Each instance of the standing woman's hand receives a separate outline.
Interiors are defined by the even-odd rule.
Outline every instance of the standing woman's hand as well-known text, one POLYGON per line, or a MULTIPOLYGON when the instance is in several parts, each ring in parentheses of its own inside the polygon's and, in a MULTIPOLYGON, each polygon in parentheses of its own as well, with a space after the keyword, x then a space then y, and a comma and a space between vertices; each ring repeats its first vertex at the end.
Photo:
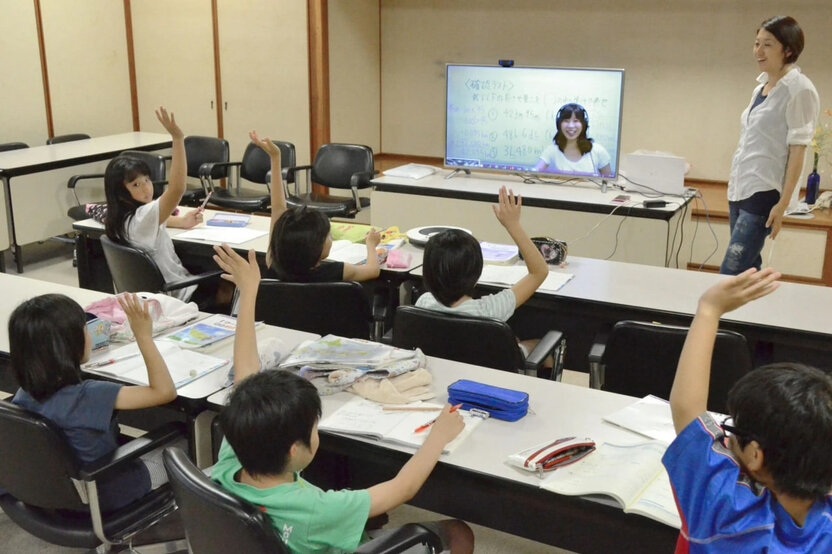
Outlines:
POLYGON ((771 210, 766 225, 767 228, 771 228, 770 238, 774 240, 779 233, 782 226, 786 206, 782 206, 778 202, 771 210))

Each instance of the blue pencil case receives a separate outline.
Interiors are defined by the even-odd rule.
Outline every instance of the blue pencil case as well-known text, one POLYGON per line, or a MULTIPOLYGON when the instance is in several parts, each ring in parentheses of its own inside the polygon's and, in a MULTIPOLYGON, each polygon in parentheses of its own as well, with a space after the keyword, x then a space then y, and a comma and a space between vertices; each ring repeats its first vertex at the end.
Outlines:
POLYGON ((528 411, 529 403, 528 393, 499 387, 463 379, 452 383, 448 388, 449 397, 448 402, 453 405, 462 404, 462 408, 468 410, 472 408, 480 409, 488 412, 491 417, 508 421, 515 421, 525 416, 528 411))

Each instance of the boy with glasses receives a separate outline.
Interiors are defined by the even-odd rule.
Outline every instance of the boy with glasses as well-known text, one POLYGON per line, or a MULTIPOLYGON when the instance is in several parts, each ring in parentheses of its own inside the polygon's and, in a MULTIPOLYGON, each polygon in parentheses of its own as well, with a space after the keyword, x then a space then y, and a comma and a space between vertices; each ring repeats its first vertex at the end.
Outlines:
POLYGON ((720 316, 777 289, 780 274, 770 268, 760 271, 752 268, 737 276, 724 279, 704 292, 682 351, 670 397, 671 408, 677 437, 663 456, 683 523, 676 552, 783 552, 832 552, 832 378, 819 370, 798 364, 774 364, 753 370, 740 379, 730 390, 727 405, 730 416, 721 426, 706 411, 711 361, 720 316))

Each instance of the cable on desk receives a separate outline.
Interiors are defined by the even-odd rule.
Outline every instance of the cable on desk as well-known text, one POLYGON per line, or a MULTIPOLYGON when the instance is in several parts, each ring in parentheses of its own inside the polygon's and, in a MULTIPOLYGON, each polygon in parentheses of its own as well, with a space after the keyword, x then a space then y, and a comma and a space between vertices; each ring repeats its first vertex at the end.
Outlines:
POLYGON ((617 206, 608 214, 603 218, 585 234, 575 239, 566 241, 570 245, 580 241, 588 237, 602 224, 613 215, 620 209, 624 207, 631 208, 641 202, 639 201, 632 201, 628 203, 623 203, 617 206))

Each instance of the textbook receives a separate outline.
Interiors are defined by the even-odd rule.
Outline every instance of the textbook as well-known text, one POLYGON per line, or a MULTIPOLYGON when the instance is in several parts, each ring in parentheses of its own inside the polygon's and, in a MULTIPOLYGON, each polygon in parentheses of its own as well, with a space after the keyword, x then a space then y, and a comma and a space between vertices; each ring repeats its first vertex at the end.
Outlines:
POLYGON ((660 460, 668 446, 659 440, 628 445, 601 444, 596 451, 578 462, 558 469, 542 481, 540 488, 564 495, 581 495, 600 494, 612 497, 621 505, 626 513, 635 513, 655 520, 675 528, 680 528, 681 523, 667 472, 660 460))
POLYGON ((250 215, 233 213, 218 212, 210 219, 205 222, 208 226, 233 227, 244 227, 250 222, 250 215))
MULTIPOLYGON (((429 434, 429 428, 416 433, 415 430, 434 420, 441 412, 442 406, 420 402, 398 406, 398 410, 386 411, 380 403, 356 396, 327 417, 321 420, 318 426, 318 430, 331 432, 416 448, 422 445, 429 434), (418 408, 409 412, 406 407, 418 408), (433 406, 433 411, 422 409, 433 406)), ((465 423, 465 427, 459 435, 445 446, 443 453, 453 452, 468 435, 488 417, 488 413, 477 410, 459 410, 465 423)))
MULTIPOLYGON (((155 343, 166 364, 174 384, 177 389, 195 380, 202 376, 228 364, 229 360, 179 348, 177 345, 157 339, 155 343)), ((109 359, 95 360, 83 367, 84 370, 138 385, 148 385, 147 369, 136 342, 108 352, 109 359)))
POLYGON ((161 339, 176 343, 185 348, 198 348, 209 345, 233 335, 235 333, 237 321, 236 318, 219 314, 216 314, 165 336, 161 339))
MULTIPOLYGON (((504 266, 489 264, 484 264, 479 283, 512 286, 529 273, 525 265, 520 265, 504 266)), ((573 278, 574 274, 550 271, 539 290, 551 292, 556 292, 573 278)))

